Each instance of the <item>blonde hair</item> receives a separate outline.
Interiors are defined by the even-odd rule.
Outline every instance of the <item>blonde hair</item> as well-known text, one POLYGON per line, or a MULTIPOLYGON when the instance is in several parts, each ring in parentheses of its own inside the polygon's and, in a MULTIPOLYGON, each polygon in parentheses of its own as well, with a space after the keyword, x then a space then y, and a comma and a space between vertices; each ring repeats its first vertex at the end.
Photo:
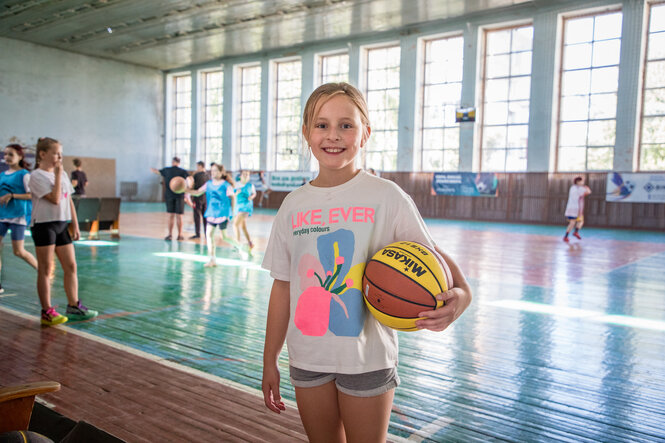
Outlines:
POLYGON ((39 138, 37 143, 36 148, 35 168, 38 168, 40 163, 40 154, 43 152, 48 152, 52 147, 61 144, 58 140, 52 138, 46 137, 39 138))
POLYGON ((349 98, 358 109, 360 113, 363 126, 363 135, 366 139, 369 135, 367 128, 370 127, 368 107, 365 98, 358 89, 346 82, 341 82, 337 83, 327 83, 320 86, 312 92, 306 103, 303 113, 303 125, 305 134, 309 135, 311 131, 313 122, 315 121, 322 106, 329 100, 335 96, 342 94, 349 98))

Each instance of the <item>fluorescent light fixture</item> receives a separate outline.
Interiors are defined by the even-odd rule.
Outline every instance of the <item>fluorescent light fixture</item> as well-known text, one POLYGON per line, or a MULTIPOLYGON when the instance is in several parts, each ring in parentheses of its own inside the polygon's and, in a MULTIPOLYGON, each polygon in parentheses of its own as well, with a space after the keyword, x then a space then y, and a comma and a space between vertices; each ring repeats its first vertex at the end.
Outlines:
POLYGON ((610 315, 600 312, 582 309, 517 300, 498 300, 484 303, 482 304, 486 305, 509 309, 524 311, 569 318, 577 318, 594 322, 611 324, 636 328, 660 331, 665 331, 665 322, 657 320, 621 315, 610 315))
POLYGON ((105 241, 99 240, 82 240, 74 242, 76 245, 91 246, 114 246, 118 245, 118 242, 105 241))
MULTIPOLYGON (((217 257, 216 262, 218 266, 241 267, 248 269, 260 271, 269 272, 268 270, 261 268, 261 266, 253 262, 217 257)), ((163 253, 154 253, 155 256, 161 257, 172 258, 181 260, 192 261, 203 263, 207 263, 209 261, 209 257, 205 255, 192 254, 180 252, 167 252, 163 253)))

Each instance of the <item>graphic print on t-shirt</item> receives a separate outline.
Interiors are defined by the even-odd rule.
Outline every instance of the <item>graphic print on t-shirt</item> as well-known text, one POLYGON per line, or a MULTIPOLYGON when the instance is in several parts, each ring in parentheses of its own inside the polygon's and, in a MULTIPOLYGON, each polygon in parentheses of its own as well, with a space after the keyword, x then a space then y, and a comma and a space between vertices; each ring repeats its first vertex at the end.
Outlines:
POLYGON ((320 235, 317 239, 318 258, 310 254, 303 254, 298 263, 298 272, 300 279, 300 288, 302 292, 298 300, 294 317, 294 324, 305 336, 324 336, 328 330, 338 336, 358 336, 363 328, 365 313, 361 290, 362 278, 365 266, 364 262, 352 266, 355 244, 354 232, 346 229, 340 229, 328 234, 320 235))

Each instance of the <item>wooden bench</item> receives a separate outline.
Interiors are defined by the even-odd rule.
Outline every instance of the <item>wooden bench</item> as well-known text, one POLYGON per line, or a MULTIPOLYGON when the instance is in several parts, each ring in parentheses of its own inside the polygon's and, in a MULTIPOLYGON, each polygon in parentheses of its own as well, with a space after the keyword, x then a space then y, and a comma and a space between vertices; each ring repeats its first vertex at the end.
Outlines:
POLYGON ((74 199, 79 225, 79 229, 88 233, 88 239, 99 239, 99 230, 110 230, 112 238, 119 238, 119 220, 121 199, 116 197, 103 197, 101 198, 91 197, 80 198, 74 199))

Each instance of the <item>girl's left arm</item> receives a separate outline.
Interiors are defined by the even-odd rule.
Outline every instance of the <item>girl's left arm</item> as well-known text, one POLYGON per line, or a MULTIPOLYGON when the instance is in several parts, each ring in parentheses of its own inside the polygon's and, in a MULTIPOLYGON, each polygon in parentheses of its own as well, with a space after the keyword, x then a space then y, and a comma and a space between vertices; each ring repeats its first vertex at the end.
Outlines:
POLYGON ((72 199, 70 195, 69 200, 70 207, 71 213, 71 223, 73 236, 72 234, 72 240, 76 241, 80 239, 80 233, 79 226, 77 218, 76 210, 72 199))
POLYGON ((460 268, 454 260, 446 254, 437 246, 435 246, 436 251, 441 255, 450 268, 453 280, 453 287, 446 291, 437 295, 437 299, 444 301, 445 305, 437 310, 421 312, 419 317, 426 317, 426 319, 416 321, 416 326, 421 329, 428 329, 434 331, 443 331, 458 318, 468 307, 472 299, 472 293, 469 285, 460 268))

